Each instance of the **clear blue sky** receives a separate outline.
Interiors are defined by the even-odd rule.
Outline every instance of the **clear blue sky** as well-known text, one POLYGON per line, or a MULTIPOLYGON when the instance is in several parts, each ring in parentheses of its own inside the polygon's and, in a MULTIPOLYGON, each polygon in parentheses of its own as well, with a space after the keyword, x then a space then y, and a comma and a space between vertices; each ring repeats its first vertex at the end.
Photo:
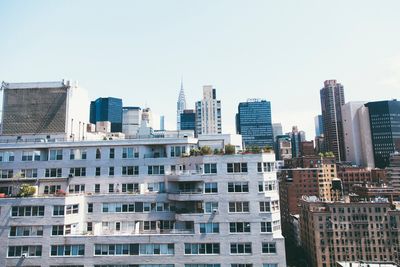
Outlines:
POLYGON ((150 106, 156 113, 165 115, 167 126, 175 126, 176 103, 182 74, 189 107, 194 107, 194 102, 202 97, 202 85, 211 84, 217 88, 217 95, 223 102, 223 132, 234 132, 234 116, 239 102, 251 98, 264 98, 271 101, 273 121, 282 123, 286 132, 294 124, 305 130, 309 139, 314 137, 314 116, 320 113, 319 91, 325 79, 336 79, 344 85, 346 101, 400 98, 400 0, 376 1, 359 0, 327 1, 266 1, 203 0, 199 1, 178 0, 140 1, 40 1, 13 1, 1 0, 0 5, 0 80, 12 82, 59 80, 64 78, 77 81, 89 91, 91 99, 108 96, 122 97, 125 105, 150 106))

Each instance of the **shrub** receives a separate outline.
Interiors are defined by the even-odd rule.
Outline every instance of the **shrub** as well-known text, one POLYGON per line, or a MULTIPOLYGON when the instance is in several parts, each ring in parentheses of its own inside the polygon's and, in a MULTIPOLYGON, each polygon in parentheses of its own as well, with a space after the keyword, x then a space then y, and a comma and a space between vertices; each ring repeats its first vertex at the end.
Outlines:
POLYGON ((212 150, 211 147, 207 146, 202 146, 204 147, 201 147, 200 151, 202 155, 208 155, 212 154, 212 150))
POLYGON ((26 197, 33 196, 35 194, 36 190, 36 188, 35 187, 28 184, 23 184, 20 186, 20 190, 18 196, 22 197, 26 197))
POLYGON ((226 145, 225 146, 225 154, 234 154, 235 152, 235 146, 234 146, 230 144, 226 145))

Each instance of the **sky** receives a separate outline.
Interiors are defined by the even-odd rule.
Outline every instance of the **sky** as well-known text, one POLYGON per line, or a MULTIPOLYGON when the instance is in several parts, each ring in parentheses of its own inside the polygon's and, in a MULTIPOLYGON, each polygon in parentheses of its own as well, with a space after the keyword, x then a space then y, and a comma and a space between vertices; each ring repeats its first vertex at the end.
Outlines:
POLYGON ((217 98, 222 100, 223 133, 235 133, 235 115, 239 103, 251 98, 259 98, 271 101, 273 122, 281 122, 286 133, 294 124, 306 132, 307 139, 314 139, 314 117, 321 112, 319 94, 325 79, 335 79, 344 85, 346 101, 370 101, 400 98, 400 1, 339 0, 335 1, 307 0, 278 1, 260 0, 212 0, 192 1, 188 0, 104 1, 56 1, 50 0, 22 1, 0 0, 0 81, 12 82, 53 81, 64 79, 77 80, 81 86, 88 90, 91 99, 110 96, 122 98, 125 106, 148 106, 157 114, 165 115, 166 127, 172 129, 176 127, 176 105, 182 76, 188 107, 194 109, 194 102, 202 98, 202 86, 212 84, 217 90, 217 98))

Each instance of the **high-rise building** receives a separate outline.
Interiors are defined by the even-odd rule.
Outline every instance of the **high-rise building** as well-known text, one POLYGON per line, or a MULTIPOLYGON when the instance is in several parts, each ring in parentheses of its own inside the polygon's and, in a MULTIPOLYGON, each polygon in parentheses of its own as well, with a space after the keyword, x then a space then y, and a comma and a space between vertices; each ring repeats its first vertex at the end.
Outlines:
POLYGON ((181 86, 178 98, 177 105, 177 130, 180 130, 181 128, 181 115, 186 108, 186 99, 183 86, 183 81, 181 81, 181 86))
POLYGON ((122 99, 111 97, 105 98, 99 98, 91 102, 90 107, 90 123, 96 124, 98 122, 107 121, 111 122, 111 132, 122 132, 122 99))
POLYGON ((221 134, 222 132, 221 106, 221 101, 216 99, 216 89, 209 85, 205 85, 203 88, 203 99, 195 103, 196 109, 195 111, 196 115, 196 134, 221 134))
POLYGON ((355 165, 370 168, 374 168, 374 164, 372 144, 370 126, 368 113, 368 109, 364 106, 364 102, 349 102, 342 106, 342 119, 344 136, 344 140, 346 157, 346 161, 350 162, 355 165))
POLYGON ((303 156, 312 156, 316 155, 314 145, 314 141, 302 141, 300 144, 300 155, 303 156))
POLYGON ((89 103, 86 91, 75 82, 65 81, 64 80, 57 82, 9 83, 3 82, 1 86, 3 92, 2 135, 19 136, 20 141, 26 135, 34 135, 36 139, 42 138, 49 139, 66 139, 79 140, 84 138, 89 117, 88 108, 89 103))
POLYGON ((291 133, 287 133, 290 135, 292 143, 292 156, 293 158, 300 157, 300 144, 305 141, 305 132, 303 131, 299 131, 297 126, 293 126, 292 128, 292 132, 291 133))
POLYGON ((272 123, 273 138, 275 142, 277 136, 279 135, 283 135, 283 131, 282 124, 280 123, 272 123))
POLYGON ((396 190, 400 190, 400 154, 399 152, 395 152, 390 155, 390 163, 388 167, 387 166, 388 176, 388 180, 389 184, 395 188, 396 190))
POLYGON ((141 125, 145 124, 146 127, 154 128, 153 114, 150 108, 144 108, 142 111, 141 121, 141 125))
POLYGON ((141 113, 141 109, 140 107, 136 107, 130 106, 132 107, 123 107, 122 131, 128 139, 136 136, 138 132, 141 122, 141 117, 142 119, 141 113))
POLYGON ((400 264, 399 243, 400 232, 399 227, 400 211, 392 208, 392 204, 386 199, 382 198, 376 198, 372 201, 350 201, 346 199, 342 201, 330 202, 322 201, 315 197, 305 197, 300 200, 300 225, 301 241, 302 247, 308 258, 308 266, 322 267, 333 266, 337 266, 336 263, 340 261, 378 261, 383 264, 387 261, 393 261, 400 264))
POLYGON ((344 91, 344 87, 339 83, 335 80, 326 80, 324 83, 324 88, 320 89, 320 93, 322 116, 323 124, 324 138, 326 145, 326 149, 331 152, 333 152, 335 156, 338 161, 345 161, 345 151, 343 139, 342 117, 341 108, 345 103, 344 91))
POLYGON ((245 147, 255 146, 262 147, 268 146, 273 147, 274 143, 273 136, 271 114, 271 105, 269 101, 256 99, 250 99, 246 102, 239 103, 238 107, 237 120, 237 124, 236 128, 240 131, 238 133, 242 135, 243 141, 245 147))
POLYGON ((160 130, 163 131, 165 130, 165 117, 166 116, 162 115, 160 117, 160 130))
POLYGON ((314 119, 315 125, 315 136, 322 136, 324 133, 323 122, 322 115, 317 115, 317 117, 316 115, 314 119))
POLYGON ((286 266, 284 239, 281 233, 279 199, 273 153, 189 156, 190 148, 198 148, 198 138, 178 136, 163 138, 69 142, 28 142, 0 143, 2 179, 0 179, 0 189, 3 193, 0 202, 1 211, 0 252, 1 266, 77 266, 103 267, 107 266, 137 267, 250 266, 286 266), (35 188, 34 196, 16 197, 21 191, 21 184, 27 189, 35 188))
POLYGON ((400 102, 396 100, 391 100, 389 101, 384 101, 370 102, 364 105, 368 108, 370 123, 370 127, 372 142, 374 156, 375 166, 379 168, 386 168, 389 164, 390 154, 400 150, 400 102))
POLYGON ((184 110, 180 117, 180 123, 181 121, 180 128, 181 126, 180 130, 191 130, 195 131, 196 129, 196 115, 194 111, 195 110, 187 109, 185 110, 184 110))
POLYGON ((292 144, 290 135, 278 135, 275 141, 276 143, 275 147, 276 159, 279 160, 291 159, 292 157, 292 144))

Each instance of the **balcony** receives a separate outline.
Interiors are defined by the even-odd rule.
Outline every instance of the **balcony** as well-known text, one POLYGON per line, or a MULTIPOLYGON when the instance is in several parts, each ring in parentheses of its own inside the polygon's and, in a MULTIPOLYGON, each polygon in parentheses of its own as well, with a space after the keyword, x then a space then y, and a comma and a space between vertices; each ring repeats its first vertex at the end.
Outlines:
POLYGON ((186 182, 195 181, 203 181, 203 180, 202 176, 205 175, 201 172, 196 170, 186 170, 184 171, 175 171, 165 172, 165 174, 168 178, 169 181, 188 181, 186 182))
POLYGON ((144 158, 146 159, 147 158, 166 158, 167 156, 167 154, 165 153, 159 152, 156 152, 152 153, 144 154, 144 158))
POLYGON ((168 200, 173 201, 201 201, 203 198, 203 191, 200 189, 196 189, 192 190, 188 190, 173 192, 168 193, 168 200))

